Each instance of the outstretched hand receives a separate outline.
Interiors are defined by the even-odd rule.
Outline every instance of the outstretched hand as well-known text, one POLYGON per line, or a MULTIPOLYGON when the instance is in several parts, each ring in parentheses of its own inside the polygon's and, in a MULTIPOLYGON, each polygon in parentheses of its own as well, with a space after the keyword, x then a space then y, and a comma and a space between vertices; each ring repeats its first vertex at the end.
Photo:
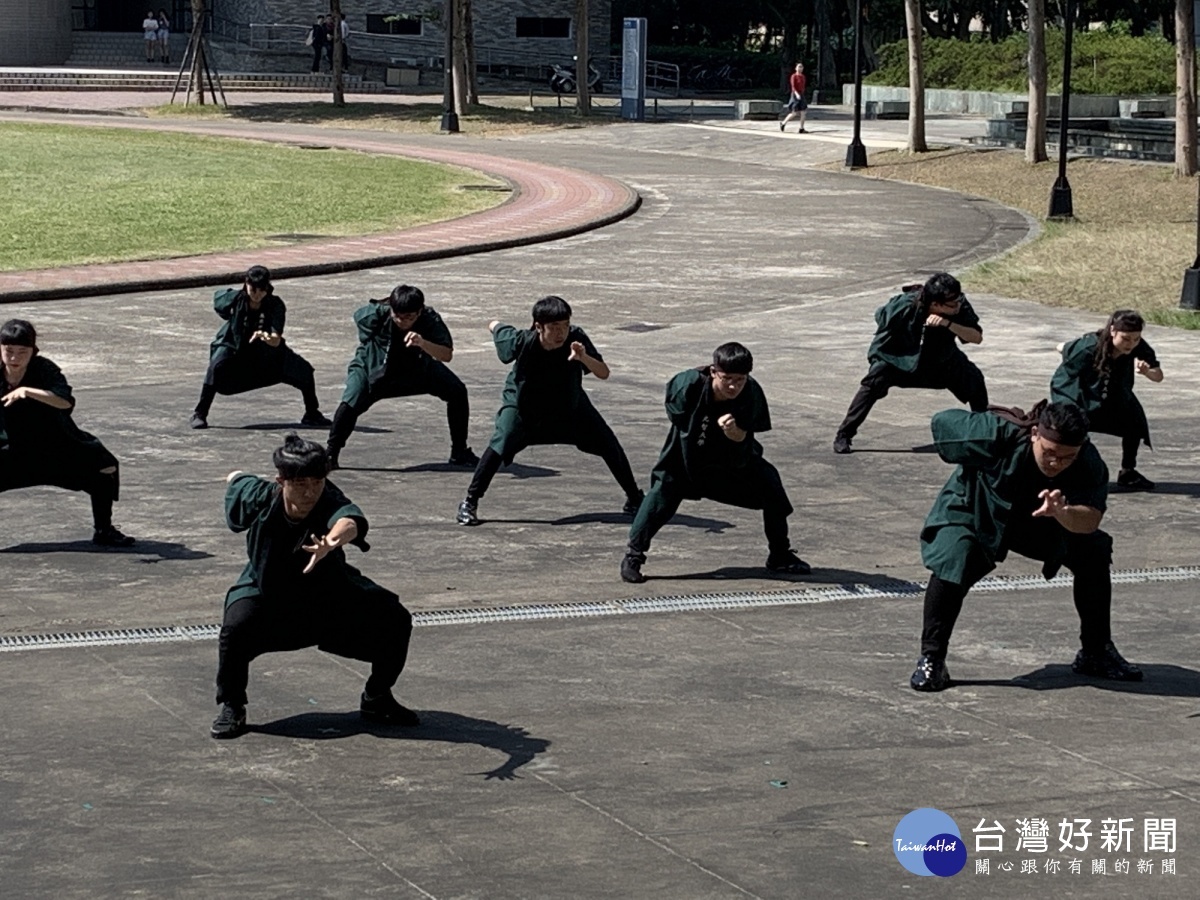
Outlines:
POLYGON ((1031 514, 1035 517, 1056 517, 1066 509, 1068 505, 1067 501, 1060 490, 1043 489, 1038 496, 1043 502, 1041 506, 1031 514))
POLYGON ((302 545, 303 549, 313 555, 304 569, 302 574, 309 574, 322 559, 341 545, 327 535, 319 537, 310 534, 311 543, 302 545))
POLYGON ((27 399, 29 395, 27 386, 19 386, 3 396, 0 401, 4 407, 8 407, 18 400, 27 399))
POLYGON ((570 361, 582 361, 587 354, 586 349, 582 343, 578 341, 570 343, 570 353, 568 359, 570 361))
POLYGON ((1137 359, 1135 362, 1135 369, 1137 373, 1145 375, 1151 368, 1150 363, 1144 359, 1137 359))

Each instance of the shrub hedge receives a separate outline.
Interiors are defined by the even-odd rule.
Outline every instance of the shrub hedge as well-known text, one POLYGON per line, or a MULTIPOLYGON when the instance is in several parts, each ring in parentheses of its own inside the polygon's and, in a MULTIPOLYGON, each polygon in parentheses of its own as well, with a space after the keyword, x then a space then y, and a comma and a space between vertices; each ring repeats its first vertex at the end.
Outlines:
MULTIPOLYGON (((1072 56, 1072 91, 1084 94, 1173 94, 1175 90, 1175 46, 1158 35, 1136 37, 1106 30, 1075 33, 1072 56)), ((1027 63, 1028 37, 1018 33, 997 44, 977 36, 968 41, 928 38, 923 43, 925 88, 1011 92, 1025 92, 1028 88, 1027 63)), ((880 68, 863 80, 869 84, 906 86, 908 82, 907 41, 900 41, 879 47, 880 68)), ((1061 88, 1064 41, 1062 31, 1047 29, 1046 40, 1049 91, 1053 92, 1061 88)))

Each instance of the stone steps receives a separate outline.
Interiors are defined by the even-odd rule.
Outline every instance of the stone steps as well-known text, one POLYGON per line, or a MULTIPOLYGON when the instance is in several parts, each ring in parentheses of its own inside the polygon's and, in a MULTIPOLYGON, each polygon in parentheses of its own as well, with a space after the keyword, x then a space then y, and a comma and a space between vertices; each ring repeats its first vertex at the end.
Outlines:
MULTIPOLYGON (((84 69, 24 69, 0 68, 0 91, 94 90, 99 91, 146 91, 173 90, 179 72, 177 63, 171 66, 148 64, 148 69, 140 71, 129 67, 84 69)), ((218 76, 225 91, 325 92, 332 89, 331 76, 327 74, 295 73, 222 73, 218 76)), ((346 90, 355 93, 376 93, 384 91, 385 86, 379 82, 367 81, 356 75, 344 75, 343 82, 346 90)))

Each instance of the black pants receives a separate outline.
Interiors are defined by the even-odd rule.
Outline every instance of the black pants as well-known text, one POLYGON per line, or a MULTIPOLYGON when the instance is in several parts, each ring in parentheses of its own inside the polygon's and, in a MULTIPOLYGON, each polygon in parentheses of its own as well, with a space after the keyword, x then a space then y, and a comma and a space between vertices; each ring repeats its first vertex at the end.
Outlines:
POLYGON ((947 389, 961 402, 967 403, 973 411, 986 411, 988 404, 988 395, 983 374, 963 353, 958 352, 936 365, 919 365, 914 372, 906 372, 885 363, 874 363, 861 383, 837 432, 841 436, 853 438, 875 404, 886 395, 892 387, 947 389))
POLYGON ((644 556, 657 532, 671 520, 684 499, 699 494, 704 498, 739 507, 762 510, 763 524, 770 554, 783 554, 790 550, 787 520, 793 510, 778 472, 773 465, 760 458, 745 469, 725 473, 719 482, 697 487, 677 478, 652 477, 651 487, 630 528, 629 552, 644 556))
POLYGON ((370 590, 342 587, 321 597, 264 598, 257 596, 239 599, 227 607, 219 637, 219 657, 216 681, 218 704, 246 705, 250 662, 262 653, 316 647, 339 656, 372 663, 372 667, 365 691, 374 697, 393 687, 406 663, 413 619, 395 595, 381 588, 370 590))
POLYGON ((32 486, 53 486, 87 493, 90 497, 95 530, 99 530, 112 524, 112 509, 118 494, 119 477, 118 472, 106 473, 96 470, 88 472, 75 472, 33 464, 25 464, 7 460, 10 451, 0 451, 0 492, 32 486))
POLYGON ((501 454, 489 446, 481 456, 466 494, 467 500, 475 504, 483 497, 495 475, 505 460, 511 461, 516 454, 532 444, 567 443, 573 444, 582 452, 601 457, 628 498, 640 496, 640 489, 624 450, 615 434, 599 412, 589 405, 577 414, 576 418, 562 434, 539 434, 539 429, 530 429, 521 420, 515 410, 504 408, 497 417, 497 433, 492 440, 493 446, 499 438, 504 450, 501 454))
POLYGON ((344 447, 360 416, 381 399, 428 394, 446 402, 446 412, 453 451, 466 449, 470 411, 467 387, 450 368, 436 360, 429 360, 425 374, 414 380, 393 381, 384 379, 369 387, 367 395, 352 403, 342 402, 334 415, 328 443, 331 452, 344 447))
POLYGON ((312 47, 314 54, 311 71, 317 74, 320 70, 320 64, 325 45, 313 43, 312 47))
MULTIPOLYGON (((1112 555, 1112 540, 1108 534, 1100 530, 1086 535, 1068 534, 1068 555, 1063 564, 1073 573, 1073 599, 1081 623, 1080 640, 1084 651, 1099 651, 1112 638, 1110 617, 1112 592, 1110 567, 1112 555)), ((945 659, 952 632, 967 593, 973 585, 994 567, 981 553, 972 553, 968 560, 967 570, 962 584, 944 581, 935 575, 931 576, 925 596, 921 645, 921 654, 940 659, 945 659)), ((1036 538, 1031 538, 1011 551, 1035 559, 1039 558, 1036 538)))
POLYGON ((216 394, 230 395, 283 383, 299 389, 302 394, 306 412, 319 412, 319 403, 316 393, 313 366, 285 345, 273 348, 264 344, 260 347, 252 346, 238 353, 220 350, 212 355, 195 413, 206 417, 216 394))
POLYGON ((1121 437, 1122 453, 1121 470, 1135 469, 1140 445, 1143 439, 1142 429, 1133 417, 1113 414, 1102 408, 1100 411, 1089 416, 1089 431, 1121 437))

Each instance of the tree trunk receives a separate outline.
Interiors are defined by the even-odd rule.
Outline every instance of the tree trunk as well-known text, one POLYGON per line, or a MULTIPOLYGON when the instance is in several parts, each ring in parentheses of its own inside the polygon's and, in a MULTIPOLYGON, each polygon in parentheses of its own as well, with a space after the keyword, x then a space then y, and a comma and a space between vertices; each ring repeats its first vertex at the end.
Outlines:
POLYGON ((818 60, 817 85, 823 96, 827 96, 836 92, 838 84, 837 66, 831 39, 832 33, 830 9, 830 0, 815 0, 818 37, 818 60))
POLYGON ((1189 177, 1197 173, 1197 103, 1196 80, 1196 55, 1193 0, 1176 0, 1175 18, 1177 77, 1176 108, 1175 175, 1189 177))
POLYGON ((576 0, 575 24, 576 28, 576 66, 577 110, 580 115, 586 116, 590 114, 590 94, 588 82, 590 73, 589 58, 589 38, 588 19, 589 5, 588 0, 576 0))
POLYGON ((473 106, 480 105, 479 97, 476 56, 473 26, 473 0, 460 0, 463 8, 463 37, 465 49, 465 58, 467 74, 467 103, 473 106))
MULTIPOLYGON (((205 93, 203 59, 201 53, 199 39, 193 47, 194 52, 190 74, 189 91, 193 88, 197 90, 197 102, 202 106, 205 102, 204 97, 205 93)), ((193 19, 193 30, 203 27, 206 9, 206 0, 191 0, 193 19)))
POLYGON ((1025 161, 1032 164, 1048 160, 1046 147, 1047 115, 1047 64, 1045 42, 1045 0, 1028 0, 1028 35, 1029 39, 1028 62, 1029 77, 1028 82, 1028 116, 1025 149, 1025 161))
POLYGON ((453 97, 456 115, 462 116, 468 111, 469 83, 465 29, 465 0, 456 0, 454 16, 455 20, 453 50, 454 83, 453 97))
POLYGON ((332 65, 332 101, 335 107, 343 107, 345 103, 343 79, 343 45, 341 23, 341 0, 330 0, 330 9, 334 24, 332 31, 333 42, 332 65))
POLYGON ((905 0, 905 15, 908 34, 909 86, 908 151, 912 153, 928 152, 925 130, 925 99, 924 95, 921 10, 921 0, 905 0))

